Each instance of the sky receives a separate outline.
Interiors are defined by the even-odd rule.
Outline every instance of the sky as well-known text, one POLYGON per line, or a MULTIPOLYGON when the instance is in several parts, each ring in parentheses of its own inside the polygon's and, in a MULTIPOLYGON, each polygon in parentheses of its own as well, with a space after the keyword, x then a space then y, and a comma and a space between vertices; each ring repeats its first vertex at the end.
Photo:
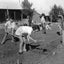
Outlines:
MULTIPOLYGON (((41 13, 45 12, 43 13, 48 14, 51 9, 55 3, 57 6, 61 6, 64 10, 64 0, 27 0, 31 3, 33 3, 32 9, 33 8, 35 8, 36 11, 41 14, 41 13)), ((19 8, 21 9, 21 6, 20 6, 23 0, 0 0, 0 9, 1 7, 6 8, 14 8, 12 9, 16 8, 20 9, 19 8)))

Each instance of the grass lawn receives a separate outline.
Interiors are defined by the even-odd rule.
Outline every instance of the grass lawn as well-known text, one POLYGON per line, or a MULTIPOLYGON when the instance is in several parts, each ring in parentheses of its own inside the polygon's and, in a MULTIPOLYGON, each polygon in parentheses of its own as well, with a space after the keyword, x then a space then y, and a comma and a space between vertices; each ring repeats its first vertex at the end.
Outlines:
MULTIPOLYGON (((64 64, 64 51, 63 47, 60 51, 60 49, 57 49, 57 47, 60 43, 61 39, 61 36, 58 36, 56 33, 58 30, 57 26, 52 26, 52 30, 47 30, 47 34, 42 34, 42 31, 34 33, 32 35, 33 38, 39 40, 43 40, 45 41, 41 41, 39 42, 38 40, 37 44, 33 44, 31 45, 32 49, 30 51, 30 49, 26 52, 24 52, 24 53, 20 55, 18 54, 19 46, 19 42, 16 42, 12 43, 11 41, 11 37, 9 34, 6 39, 6 43, 3 45, 0 44, 0 64, 16 64, 16 63, 19 58, 19 62, 23 64, 64 64), (58 51, 58 53, 56 55, 52 56, 52 52, 54 51, 58 51), (48 51, 45 53, 44 54, 43 49, 47 49, 48 51)), ((0 32, 0 42, 1 42, 4 35, 5 34, 3 29, 1 29, 0 32)))

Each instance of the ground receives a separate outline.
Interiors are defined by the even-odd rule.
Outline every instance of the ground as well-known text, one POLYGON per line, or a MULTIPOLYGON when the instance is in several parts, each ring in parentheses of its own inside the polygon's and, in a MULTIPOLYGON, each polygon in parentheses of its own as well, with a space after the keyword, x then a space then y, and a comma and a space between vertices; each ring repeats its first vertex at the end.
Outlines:
MULTIPOLYGON (((41 40, 45 40, 43 41, 39 41, 35 44, 31 44, 30 47, 31 45, 31 49, 30 49, 26 52, 24 52, 24 53, 20 55, 19 53, 18 55, 19 46, 19 42, 11 42, 11 36, 9 35, 7 36, 5 44, 1 45, 0 43, 0 64, 20 64, 18 63, 23 64, 64 64, 64 47, 60 48, 59 46, 61 42, 60 43, 61 39, 61 36, 57 35, 57 33, 56 33, 58 30, 57 26, 53 25, 55 26, 52 26, 52 30, 47 30, 47 34, 42 34, 42 31, 38 32, 37 32, 34 34, 33 32, 32 36, 34 39, 41 40), (56 51, 56 54, 54 55, 52 55, 53 50, 54 51, 56 51), (47 51, 45 50, 42 49, 47 49, 47 51)), ((3 29, 1 29, 0 32, 0 42, 1 42, 4 35, 5 34, 3 29)))

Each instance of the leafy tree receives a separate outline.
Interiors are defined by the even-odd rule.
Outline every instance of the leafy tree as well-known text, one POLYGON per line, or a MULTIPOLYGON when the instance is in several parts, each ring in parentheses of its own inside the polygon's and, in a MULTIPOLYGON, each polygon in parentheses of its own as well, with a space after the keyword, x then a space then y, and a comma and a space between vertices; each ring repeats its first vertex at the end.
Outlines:
POLYGON ((31 8, 33 4, 31 2, 30 4, 28 0, 24 0, 22 3, 22 7, 23 9, 22 13, 27 16, 29 16, 29 22, 28 20, 30 27, 31 25, 31 23, 33 14, 33 10, 31 8))
POLYGON ((31 9, 32 5, 32 3, 30 4, 28 0, 24 0, 22 3, 22 8, 27 9, 31 9))
POLYGON ((62 7, 54 5, 51 10, 49 14, 51 17, 52 15, 52 21, 55 22, 57 21, 59 13, 62 15, 64 14, 64 12, 62 8, 62 7))

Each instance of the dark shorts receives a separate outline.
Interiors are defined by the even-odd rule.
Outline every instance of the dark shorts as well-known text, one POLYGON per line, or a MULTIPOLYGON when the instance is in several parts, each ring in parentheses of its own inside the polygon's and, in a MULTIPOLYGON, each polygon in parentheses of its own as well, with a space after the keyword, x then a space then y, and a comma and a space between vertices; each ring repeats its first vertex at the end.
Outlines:
POLYGON ((27 37, 28 33, 24 33, 23 32, 22 37, 25 37, 27 40, 27 37))

